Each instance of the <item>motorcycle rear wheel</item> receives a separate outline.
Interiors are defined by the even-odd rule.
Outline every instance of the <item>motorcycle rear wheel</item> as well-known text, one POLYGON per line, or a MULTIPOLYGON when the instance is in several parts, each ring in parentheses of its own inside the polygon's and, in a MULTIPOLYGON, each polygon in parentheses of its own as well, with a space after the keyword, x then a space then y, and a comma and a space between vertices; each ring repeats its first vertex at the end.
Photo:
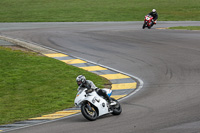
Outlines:
POLYGON ((152 26, 148 26, 148 29, 151 29, 152 26))
POLYGON ((113 98, 110 98, 117 103, 117 104, 112 107, 113 111, 112 114, 115 115, 120 115, 122 111, 122 110, 121 106, 119 102, 113 98))
POLYGON ((90 107, 92 108, 92 111, 89 110, 86 104, 83 104, 81 107, 81 111, 83 116, 87 119, 91 121, 95 121, 96 120, 98 116, 96 111, 94 107, 90 107))

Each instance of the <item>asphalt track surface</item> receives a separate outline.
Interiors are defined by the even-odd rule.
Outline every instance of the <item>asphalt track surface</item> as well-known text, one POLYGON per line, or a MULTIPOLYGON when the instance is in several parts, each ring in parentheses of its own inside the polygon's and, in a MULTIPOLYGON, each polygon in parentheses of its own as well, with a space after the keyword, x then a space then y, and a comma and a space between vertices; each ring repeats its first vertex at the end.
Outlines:
POLYGON ((122 114, 118 116, 106 115, 93 122, 89 122, 81 115, 76 116, 40 125, 9 131, 13 133, 87 133, 89 132, 100 133, 104 132, 109 133, 200 133, 200 31, 175 30, 159 29, 155 29, 173 26, 187 26, 191 25, 200 26, 200 22, 160 22, 151 29, 142 29, 142 22, 111 22, 77 23, 0 23, 0 35, 5 35, 9 37, 21 39, 29 41, 55 49, 110 67, 135 76, 141 79, 144 83, 143 87, 135 94, 121 102, 123 110, 122 114))

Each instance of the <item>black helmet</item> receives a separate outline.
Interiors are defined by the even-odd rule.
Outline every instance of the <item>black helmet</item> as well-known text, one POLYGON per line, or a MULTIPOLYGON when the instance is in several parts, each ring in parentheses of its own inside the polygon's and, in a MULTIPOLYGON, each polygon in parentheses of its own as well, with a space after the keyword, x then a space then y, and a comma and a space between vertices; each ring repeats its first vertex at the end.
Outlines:
POLYGON ((80 86, 80 85, 85 83, 86 81, 86 80, 85 76, 81 75, 79 75, 76 79, 78 86, 80 86))

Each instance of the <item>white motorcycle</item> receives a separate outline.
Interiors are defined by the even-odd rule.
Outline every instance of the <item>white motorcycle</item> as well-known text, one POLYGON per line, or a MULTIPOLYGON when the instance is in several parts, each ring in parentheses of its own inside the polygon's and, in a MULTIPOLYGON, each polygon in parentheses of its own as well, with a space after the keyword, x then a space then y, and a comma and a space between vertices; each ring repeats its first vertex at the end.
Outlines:
MULTIPOLYGON (((122 110, 121 106, 119 102, 113 98, 111 98, 115 104, 114 105, 110 105, 105 99, 97 94, 96 91, 92 91, 91 93, 85 93, 87 92, 85 87, 85 89, 79 90, 77 94, 74 102, 75 104, 75 106, 77 106, 81 108, 82 115, 87 119, 91 121, 93 121, 97 119, 99 117, 106 114, 111 113, 114 115, 121 115, 119 114, 123 111, 122 110)), ((112 90, 103 88, 102 91, 106 91, 107 95, 110 97, 112 93, 112 90)))

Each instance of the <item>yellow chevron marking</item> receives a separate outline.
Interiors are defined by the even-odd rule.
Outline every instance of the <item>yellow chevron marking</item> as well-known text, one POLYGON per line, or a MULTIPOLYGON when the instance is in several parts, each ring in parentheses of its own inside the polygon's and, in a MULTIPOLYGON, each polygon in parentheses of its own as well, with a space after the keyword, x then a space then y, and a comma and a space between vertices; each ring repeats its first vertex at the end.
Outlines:
POLYGON ((68 64, 75 64, 86 63, 88 62, 78 59, 73 59, 69 60, 60 60, 68 64))
POLYGON ((59 111, 52 114, 44 115, 40 117, 32 118, 30 119, 32 120, 47 119, 51 119, 49 120, 60 118, 74 114, 78 113, 81 111, 79 110, 70 110, 66 111, 59 111))
POLYGON ((104 77, 108 79, 118 79, 129 78, 131 77, 118 73, 116 74, 111 74, 99 75, 103 77, 104 77))
POLYGON ((137 84, 136 82, 132 83, 126 83, 116 84, 112 84, 112 90, 126 89, 135 89, 137 84))
POLYGON ((53 54, 44 54, 45 56, 52 57, 65 57, 69 56, 61 53, 55 53, 53 54))
POLYGON ((125 97, 127 95, 111 95, 111 97, 117 100, 118 99, 125 97))
POLYGON ((158 29, 168 29, 168 27, 163 27, 165 28, 155 28, 158 29))
POLYGON ((3 130, 0 130, 1 133, 3 130))
POLYGON ((88 71, 95 71, 102 70, 106 70, 108 69, 98 66, 91 66, 87 67, 78 67, 88 71))

